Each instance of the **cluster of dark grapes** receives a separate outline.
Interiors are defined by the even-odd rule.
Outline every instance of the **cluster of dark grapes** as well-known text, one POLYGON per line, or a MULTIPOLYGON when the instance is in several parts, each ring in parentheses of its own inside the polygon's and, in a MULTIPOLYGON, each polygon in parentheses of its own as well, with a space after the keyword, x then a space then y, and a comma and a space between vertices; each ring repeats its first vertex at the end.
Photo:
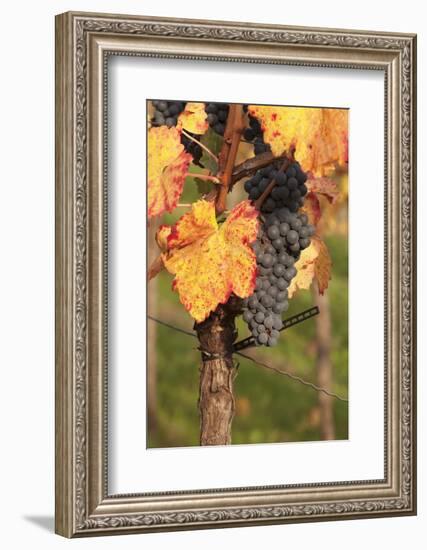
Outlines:
POLYGON ((179 101, 175 101, 153 100, 152 104, 155 110, 154 115, 151 122, 153 126, 160 126, 165 125, 169 128, 177 125, 177 121, 179 116, 185 107, 185 102, 179 101))
POLYGON ((270 213, 275 211, 280 208, 285 207, 295 214, 304 202, 304 198, 307 193, 307 188, 305 184, 307 176, 302 170, 298 162, 294 162, 284 171, 280 169, 280 161, 279 161, 257 171, 256 174, 245 182, 245 189, 248 194, 250 199, 254 201, 260 197, 273 179, 276 183, 269 196, 263 203, 261 209, 262 213, 270 213))
MULTIPOLYGON (((297 273, 295 263, 299 258, 302 250, 310 246, 310 238, 314 233, 315 229, 309 222, 306 214, 297 211, 302 204, 306 191, 300 196, 295 207, 294 199, 289 195, 272 198, 274 204, 266 210, 262 208, 260 233, 253 247, 257 260, 257 276, 255 290, 252 296, 243 301, 243 318, 248 325, 257 345, 273 346, 277 343, 279 332, 283 326, 282 313, 288 309, 288 286, 297 273)), ((304 184, 301 174, 305 176, 297 163, 293 163, 285 172, 278 169, 276 165, 270 166, 259 171, 259 176, 247 181, 245 187, 251 199, 256 200, 274 177, 276 182, 274 189, 284 188, 288 180, 296 179, 299 183, 295 189, 304 184)), ((291 191, 295 185, 291 181, 291 191)))
POLYGON ((249 127, 244 130, 243 136, 246 141, 253 143, 254 147, 254 151, 255 155, 257 155, 271 150, 270 145, 265 143, 263 136, 263 131, 260 123, 258 119, 248 114, 249 127))
POLYGON ((205 106, 205 110, 207 114, 207 120, 211 128, 218 134, 222 136, 224 135, 226 123, 228 115, 229 109, 229 105, 226 103, 207 103, 205 106))
MULTIPOLYGON (((155 109, 154 115, 152 118, 151 122, 153 126, 160 126, 165 125, 169 128, 177 125, 178 117, 185 108, 186 103, 181 101, 174 101, 154 100, 152 103, 155 109)), ((187 136, 183 134, 181 136, 181 142, 184 146, 185 150, 192 155, 195 164, 200 165, 200 161, 203 151, 199 144, 196 143, 187 136)), ((201 137, 189 132, 188 133, 197 139, 201 137)))

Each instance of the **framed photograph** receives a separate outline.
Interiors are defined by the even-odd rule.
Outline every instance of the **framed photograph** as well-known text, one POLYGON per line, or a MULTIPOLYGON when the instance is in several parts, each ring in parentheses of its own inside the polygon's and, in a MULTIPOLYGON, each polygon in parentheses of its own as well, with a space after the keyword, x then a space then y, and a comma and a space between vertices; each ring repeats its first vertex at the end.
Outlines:
POLYGON ((416 338, 415 181, 416 35, 68 12, 56 17, 56 533, 68 537, 406 515, 416 514, 416 338))

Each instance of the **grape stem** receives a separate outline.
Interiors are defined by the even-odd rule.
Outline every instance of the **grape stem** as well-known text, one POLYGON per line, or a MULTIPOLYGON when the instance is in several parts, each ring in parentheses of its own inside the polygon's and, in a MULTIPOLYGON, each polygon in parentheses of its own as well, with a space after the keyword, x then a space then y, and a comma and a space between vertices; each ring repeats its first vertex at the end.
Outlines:
POLYGON ((182 128, 181 131, 186 137, 198 145, 210 156, 214 159, 217 164, 219 161, 218 157, 206 146, 187 132, 182 128))

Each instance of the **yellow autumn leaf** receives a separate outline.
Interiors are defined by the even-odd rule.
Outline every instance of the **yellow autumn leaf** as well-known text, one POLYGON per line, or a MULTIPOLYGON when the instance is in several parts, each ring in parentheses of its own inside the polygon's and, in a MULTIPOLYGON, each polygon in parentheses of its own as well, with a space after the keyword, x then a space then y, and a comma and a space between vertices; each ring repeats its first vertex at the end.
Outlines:
POLYGON ((348 154, 348 110, 342 109, 282 107, 274 106, 249 105, 249 113, 260 120, 264 135, 264 141, 270 144, 272 151, 274 155, 289 154, 295 150, 294 157, 300 163, 304 171, 320 176, 326 175, 337 165, 346 165, 348 154))
POLYGON ((288 295, 290 299, 297 290, 308 290, 315 278, 317 281, 320 294, 323 294, 327 288, 331 275, 332 263, 329 252, 325 243, 316 235, 312 237, 310 246, 306 249, 302 251, 300 258, 296 263, 297 274, 292 280, 288 290, 288 295))
POLYGON ((184 111, 179 116, 177 125, 194 134, 201 135, 205 133, 209 126, 207 119, 207 115, 205 111, 205 103, 188 102, 185 107, 184 111))
POLYGON ((224 223, 219 226, 216 220, 214 203, 201 200, 192 205, 191 210, 180 218, 173 228, 167 240, 168 251, 162 254, 162 259, 167 270, 174 275, 173 287, 179 294, 181 302, 193 318, 198 322, 204 321, 219 304, 226 303, 232 292, 242 298, 250 296, 254 290, 257 268, 255 255, 250 245, 257 237, 258 226, 257 211, 249 201, 243 201, 232 210, 224 223))
POLYGON ((150 128, 148 132, 148 217, 160 215, 166 211, 171 212, 176 206, 181 195, 189 165, 192 159, 191 155, 185 152, 184 147, 181 143, 180 138, 180 131, 176 128, 168 128, 164 126, 150 128))

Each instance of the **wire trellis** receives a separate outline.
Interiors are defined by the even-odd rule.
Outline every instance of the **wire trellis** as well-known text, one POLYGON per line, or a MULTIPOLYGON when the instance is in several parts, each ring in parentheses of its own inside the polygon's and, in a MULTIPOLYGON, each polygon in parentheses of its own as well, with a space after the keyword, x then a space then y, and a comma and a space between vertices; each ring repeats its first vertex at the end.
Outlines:
MULTIPOLYGON (((258 367, 265 368, 287 377, 297 382, 318 392, 321 392, 331 397, 339 400, 343 402, 348 402, 348 399, 341 396, 327 389, 306 380, 299 376, 284 370, 274 367, 240 351, 240 350, 254 346, 253 337, 250 337, 235 343, 233 352, 238 355, 250 361, 258 367)), ((284 327, 280 330, 285 330, 318 314, 320 309, 316 306, 284 320, 284 327)), ((197 338, 196 334, 149 315, 147 317, 152 321, 190 337, 197 338)))

